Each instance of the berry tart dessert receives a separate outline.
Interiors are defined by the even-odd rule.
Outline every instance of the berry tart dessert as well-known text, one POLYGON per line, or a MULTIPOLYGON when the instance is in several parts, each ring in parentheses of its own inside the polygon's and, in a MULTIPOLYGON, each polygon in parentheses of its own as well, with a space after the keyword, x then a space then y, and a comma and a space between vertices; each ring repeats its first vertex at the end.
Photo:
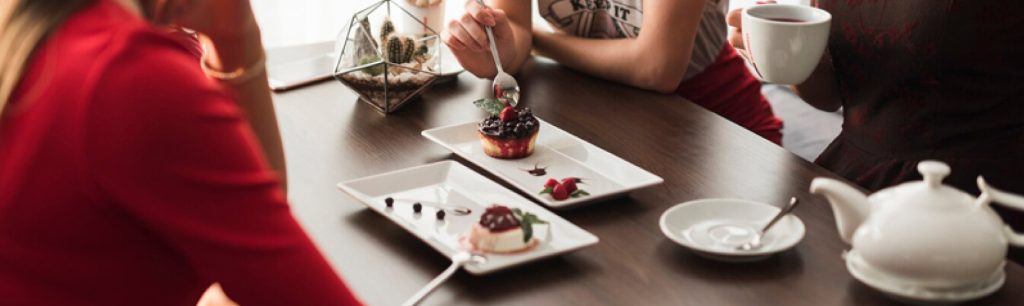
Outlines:
POLYGON ((489 156, 504 159, 516 159, 526 157, 533 153, 540 126, 539 121, 529 108, 517 109, 498 100, 492 99, 486 99, 475 102, 477 106, 492 114, 479 123, 478 132, 484 152, 489 156))
POLYGON ((490 253, 515 253, 527 251, 537 246, 540 242, 534 235, 534 224, 548 224, 531 213, 524 213, 519 208, 514 209, 496 204, 486 209, 478 223, 474 223, 467 236, 468 248, 479 251, 490 253))

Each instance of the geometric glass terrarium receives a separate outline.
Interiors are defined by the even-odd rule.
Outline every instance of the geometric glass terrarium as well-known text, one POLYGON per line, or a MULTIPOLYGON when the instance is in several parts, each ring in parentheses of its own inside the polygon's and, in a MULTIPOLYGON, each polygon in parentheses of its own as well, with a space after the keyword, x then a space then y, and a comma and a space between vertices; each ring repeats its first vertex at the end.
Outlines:
POLYGON ((341 49, 333 74, 336 79, 358 93, 360 99, 368 103, 381 113, 387 114, 416 98, 439 76, 441 66, 439 53, 440 43, 439 34, 399 5, 390 0, 382 0, 354 14, 346 28, 339 34, 338 43, 341 49))

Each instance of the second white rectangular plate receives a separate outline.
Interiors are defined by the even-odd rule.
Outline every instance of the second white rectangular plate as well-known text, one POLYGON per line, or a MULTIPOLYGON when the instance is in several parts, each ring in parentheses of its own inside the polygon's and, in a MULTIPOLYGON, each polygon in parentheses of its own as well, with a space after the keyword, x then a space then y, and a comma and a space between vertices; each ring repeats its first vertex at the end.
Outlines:
POLYGON ((495 203, 534 214, 549 224, 538 226, 536 234, 541 243, 533 249, 519 253, 509 254, 487 254, 487 262, 479 264, 467 264, 464 269, 474 274, 485 274, 532 261, 568 252, 598 243, 598 237, 508 189, 454 161, 444 161, 339 183, 339 188, 362 202, 367 206, 413 234, 449 258, 465 248, 461 241, 474 223, 478 222, 485 209, 495 203), (436 214, 439 206, 468 208, 472 212, 467 215, 447 214, 442 221, 437 219, 436 214), (413 207, 415 201, 424 204, 420 213, 415 213, 413 207), (387 208, 385 199, 391 197, 394 201, 393 207, 387 208))
POLYGON ((591 202, 623 194, 630 191, 663 183, 662 178, 647 171, 538 118, 540 122, 540 130, 534 153, 525 158, 512 160, 494 158, 487 155, 482 150, 477 130, 477 121, 426 130, 420 133, 425 137, 443 146, 449 150, 511 184, 547 206, 554 208, 563 208, 591 202), (566 177, 575 177, 584 179, 580 187, 591 195, 557 201, 547 194, 539 194, 548 178, 560 180, 566 177), (535 166, 546 167, 547 175, 535 176, 529 173, 535 166))

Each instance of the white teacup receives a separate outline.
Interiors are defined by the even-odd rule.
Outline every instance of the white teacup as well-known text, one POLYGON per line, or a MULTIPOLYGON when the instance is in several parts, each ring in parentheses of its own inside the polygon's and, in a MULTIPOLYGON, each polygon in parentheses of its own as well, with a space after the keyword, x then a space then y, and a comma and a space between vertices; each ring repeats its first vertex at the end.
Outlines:
POLYGON ((745 8, 742 13, 742 28, 744 44, 746 51, 745 56, 752 72, 762 81, 780 84, 799 84, 804 82, 815 69, 826 47, 830 28, 831 16, 827 11, 808 6, 781 4, 764 4, 745 8))

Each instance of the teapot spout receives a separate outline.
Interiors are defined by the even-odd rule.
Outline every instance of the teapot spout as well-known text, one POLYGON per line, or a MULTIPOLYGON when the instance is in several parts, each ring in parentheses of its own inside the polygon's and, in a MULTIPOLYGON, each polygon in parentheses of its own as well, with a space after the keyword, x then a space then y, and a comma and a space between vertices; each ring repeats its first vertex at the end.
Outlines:
POLYGON ((816 194, 823 194, 830 203, 837 223, 837 228, 842 240, 848 244, 852 244, 852 238, 855 231, 867 217, 870 212, 870 206, 866 195, 860 191, 842 182, 832 179, 819 177, 814 179, 811 183, 810 188, 810 192, 816 194))

